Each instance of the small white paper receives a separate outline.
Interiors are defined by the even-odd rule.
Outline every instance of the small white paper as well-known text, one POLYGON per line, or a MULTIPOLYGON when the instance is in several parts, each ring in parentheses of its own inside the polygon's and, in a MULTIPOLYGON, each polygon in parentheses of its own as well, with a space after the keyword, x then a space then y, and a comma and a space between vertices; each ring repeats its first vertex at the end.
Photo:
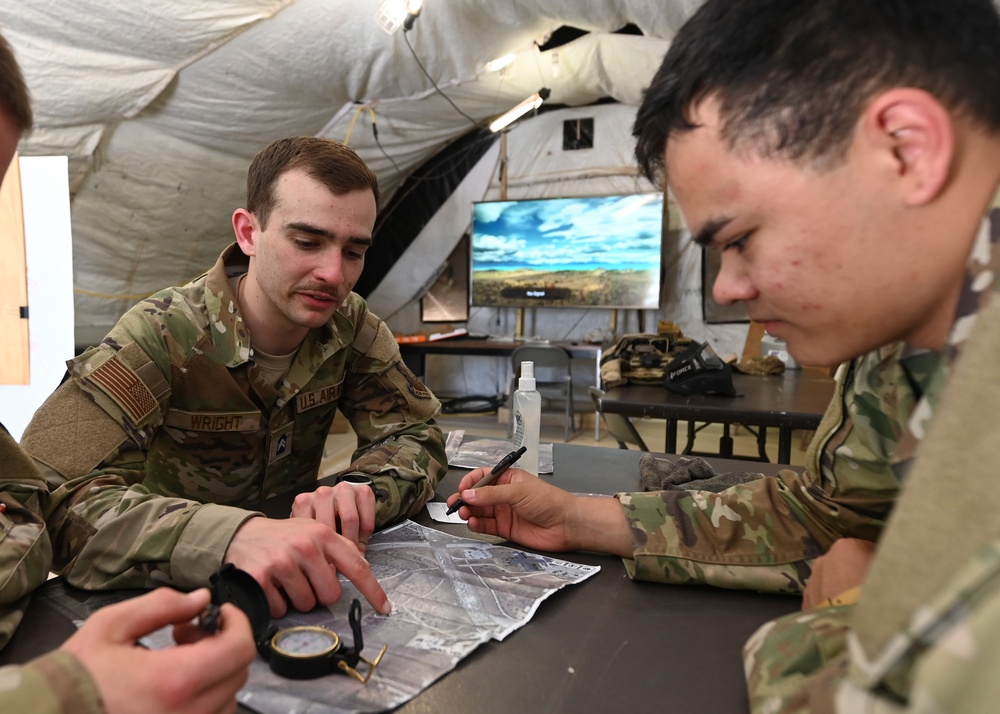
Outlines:
POLYGON ((464 524, 466 521, 459 517, 458 511, 448 515, 446 513, 448 507, 447 503, 431 501, 426 503, 426 507, 431 518, 435 521, 445 523, 451 523, 464 524))

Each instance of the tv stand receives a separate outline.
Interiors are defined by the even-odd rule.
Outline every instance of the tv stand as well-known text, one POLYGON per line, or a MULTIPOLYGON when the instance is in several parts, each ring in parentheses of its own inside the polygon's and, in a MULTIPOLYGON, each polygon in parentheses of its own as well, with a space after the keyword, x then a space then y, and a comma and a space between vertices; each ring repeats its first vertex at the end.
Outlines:
POLYGON ((523 307, 517 308, 515 324, 515 331, 514 340, 523 339, 524 331, 524 318, 525 312, 523 307))

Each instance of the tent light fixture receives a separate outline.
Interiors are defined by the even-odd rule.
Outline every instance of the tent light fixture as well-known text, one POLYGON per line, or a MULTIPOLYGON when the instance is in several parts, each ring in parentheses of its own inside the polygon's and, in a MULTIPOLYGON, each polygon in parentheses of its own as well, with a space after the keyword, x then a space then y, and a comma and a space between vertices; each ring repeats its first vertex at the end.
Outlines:
POLYGON ((550 89, 543 87, 543 88, 497 118, 489 126, 489 130, 492 132, 500 131, 525 114, 537 108, 549 97, 551 93, 550 89))
POLYGON ((517 56, 515 53, 510 53, 490 61, 485 64, 485 71, 490 72, 499 71, 511 65, 516 60, 517 56))
POLYGON ((406 31, 411 30, 415 21, 422 9, 423 0, 384 0, 379 7, 375 16, 376 23, 388 34, 392 35, 401 27, 406 31))

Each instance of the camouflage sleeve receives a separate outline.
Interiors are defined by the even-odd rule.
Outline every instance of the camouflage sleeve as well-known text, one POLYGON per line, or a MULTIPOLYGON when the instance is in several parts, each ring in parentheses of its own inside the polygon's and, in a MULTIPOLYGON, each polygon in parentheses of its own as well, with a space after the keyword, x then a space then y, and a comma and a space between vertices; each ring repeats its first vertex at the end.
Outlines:
POLYGON ((804 474, 789 470, 714 493, 695 491, 670 491, 618 495, 632 529, 635 556, 625 564, 631 578, 676 583, 705 583, 723 587, 779 592, 800 592, 811 571, 811 560, 825 552, 839 536, 877 540, 900 487, 892 462, 903 416, 890 420, 887 402, 905 410, 894 375, 899 365, 893 355, 872 353, 846 369, 805 459, 811 467, 804 474))
POLYGON ((852 604, 793 613, 763 625, 744 645, 743 657, 751 710, 782 714, 797 712, 871 712, 875 714, 928 711, 938 714, 984 714, 996 712, 1000 689, 996 676, 1000 661, 1000 542, 992 541, 978 550, 930 601, 926 602, 907 625, 892 638, 880 657, 867 662, 851 628, 852 604))
MULTIPOLYGON (((750 637, 743 649, 744 668, 751 711, 778 714, 813 712, 832 714, 835 710, 834 701, 836 692, 846 681, 848 669, 846 642, 853 605, 842 605, 788 614, 765 624, 750 637)), ((847 708, 842 711, 880 711, 876 709, 847 708)))
POLYGON ((123 318, 102 345, 87 352, 70 363, 71 377, 37 410, 22 438, 22 446, 36 461, 52 492, 52 501, 45 515, 53 546, 53 569, 77 587, 92 589, 150 587, 166 583, 183 588, 202 586, 219 566, 234 531, 253 514, 243 510, 159 495, 144 486, 144 452, 160 424, 170 392, 164 369, 169 370, 169 361, 159 353, 165 348, 155 326, 129 312, 130 319, 123 318))
POLYGON ((0 709, 11 712, 30 712, 36 714, 102 714, 104 710, 100 695, 88 672, 75 656, 62 650, 55 650, 24 665, 12 665, 0 668, 0 709))
POLYGON ((6 430, 0 424, 0 648, 6 644, 20 622, 30 593, 47 579, 52 563, 52 548, 42 515, 48 496, 47 486, 32 461, 19 447, 6 430))
POLYGON ((909 621, 901 626, 887 641, 886 646, 869 661, 853 631, 847 634, 848 677, 837 693, 837 697, 849 705, 851 711, 885 711, 885 700, 906 702, 910 710, 934 711, 938 714, 974 714, 997 711, 1000 686, 996 675, 1000 664, 1000 540, 993 539, 981 546, 948 577, 938 591, 919 605, 909 621))
POLYGON ((85 589, 113 589, 152 587, 167 584, 184 589, 206 586, 211 576, 221 565, 227 548, 236 531, 248 519, 260 514, 237 508, 154 494, 135 480, 137 471, 112 465, 67 481, 59 489, 61 505, 49 516, 49 526, 55 540, 54 570, 64 576, 70 584, 85 589))
POLYGON ((352 424, 358 438, 358 447, 348 471, 370 475, 373 480, 377 496, 376 523, 380 527, 399 519, 415 515, 425 503, 433 497, 436 485, 447 471, 443 433, 433 420, 440 410, 440 403, 404 364, 395 341, 386 325, 378 320, 378 332, 370 348, 355 359, 350 367, 340 408, 352 424))

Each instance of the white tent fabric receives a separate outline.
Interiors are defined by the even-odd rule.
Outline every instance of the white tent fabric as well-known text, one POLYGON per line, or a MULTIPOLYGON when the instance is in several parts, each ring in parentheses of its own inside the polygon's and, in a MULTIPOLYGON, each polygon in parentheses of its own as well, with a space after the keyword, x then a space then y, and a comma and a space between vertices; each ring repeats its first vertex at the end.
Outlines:
MULTIPOLYGON (((162 0, 156 3, 104 0, 0 0, 0 29, 14 47, 34 95, 37 128, 19 147, 23 155, 66 154, 69 158, 72 204, 75 311, 78 344, 95 342, 138 297, 202 273, 231 239, 230 215, 243 202, 245 170, 254 153, 271 141, 288 135, 323 135, 348 141, 377 172, 386 200, 412 171, 472 127, 436 90, 407 47, 407 42, 436 83, 463 112, 482 125, 543 86, 551 88, 550 102, 579 107, 610 96, 621 104, 587 108, 586 116, 601 115, 600 141, 612 142, 547 165, 549 114, 527 120, 511 133, 511 196, 596 194, 636 188, 629 124, 635 109, 673 34, 701 0, 529 0, 428 0, 412 31, 388 36, 374 21, 380 3, 373 0, 162 0), (591 33, 543 54, 537 47, 562 25, 591 33), (514 52, 518 59, 502 73, 485 71, 487 61, 514 52), (613 34, 632 22, 644 35, 613 34), (373 113, 381 148, 372 134, 373 113), (534 164, 518 163, 530 154, 534 164)), ((490 153, 456 198, 464 201, 433 222, 418 241, 422 259, 404 261, 370 298, 380 313, 398 314, 402 331, 412 330, 414 288, 426 283, 468 222, 468 200, 495 194, 489 162, 497 159, 490 153)), ((743 346, 738 336, 721 350, 743 346)), ((607 325, 606 313, 592 320, 607 325)))
MULTIPOLYGON (((640 193, 655 190, 638 172, 629 138, 636 107, 622 104, 608 104, 543 113, 510 131, 508 138, 508 199, 640 193), (562 122, 585 117, 594 119, 594 148, 583 151, 562 151, 562 122)), ((498 176, 499 146, 492 147, 417 238, 404 261, 398 261, 368 301, 373 310, 384 317, 395 331, 406 334, 421 329, 419 305, 413 300, 421 294, 425 283, 411 281, 412 274, 426 275, 442 264, 461 236, 471 227, 471 202, 501 198, 498 176)), ((719 354, 741 353, 747 334, 747 324, 704 324, 702 315, 701 252, 682 228, 675 209, 670 219, 671 232, 665 242, 664 283, 661 309, 644 311, 642 330, 655 332, 658 317, 678 322, 688 336, 712 343, 719 354)), ((428 360, 428 382, 443 394, 491 394, 508 383, 510 364, 437 356, 428 360)), ((609 310, 536 308, 526 310, 524 335, 556 341, 580 340, 591 330, 609 327, 609 310)), ((513 336, 516 311, 472 307, 466 328, 477 334, 513 336)), ((618 333, 640 332, 639 312, 619 310, 618 333)), ((582 385, 593 381, 593 367, 578 363, 574 368, 582 385)))

